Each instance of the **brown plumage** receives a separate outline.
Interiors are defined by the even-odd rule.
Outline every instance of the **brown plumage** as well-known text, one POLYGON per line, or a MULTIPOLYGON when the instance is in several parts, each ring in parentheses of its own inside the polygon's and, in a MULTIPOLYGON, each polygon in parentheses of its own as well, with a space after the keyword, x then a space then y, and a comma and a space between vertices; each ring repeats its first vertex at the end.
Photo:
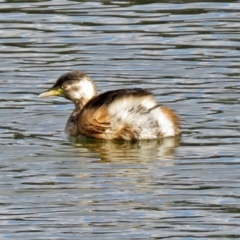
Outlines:
POLYGON ((40 97, 53 96, 61 96, 71 100, 75 105, 75 109, 69 118, 65 129, 68 133, 75 136, 79 135, 83 135, 95 138, 104 139, 120 139, 129 140, 156 139, 162 137, 175 136, 180 134, 179 117, 170 109, 157 103, 153 95, 149 92, 140 88, 114 90, 105 92, 101 94, 97 95, 94 83, 90 77, 79 71, 72 71, 61 76, 54 85, 46 92, 40 95, 40 97))

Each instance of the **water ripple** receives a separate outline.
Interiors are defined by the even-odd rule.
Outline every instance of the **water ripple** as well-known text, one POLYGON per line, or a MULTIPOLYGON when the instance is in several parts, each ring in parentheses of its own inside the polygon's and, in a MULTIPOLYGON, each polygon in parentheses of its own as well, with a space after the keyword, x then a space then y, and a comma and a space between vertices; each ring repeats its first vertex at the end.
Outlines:
POLYGON ((0 169, 1 195, 0 200, 1 220, 1 239, 87 239, 159 239, 163 238, 188 240, 197 238, 206 239, 240 238, 239 224, 240 208, 239 156, 240 119, 238 111, 240 87, 239 80, 239 32, 240 6, 238 1, 197 2, 169 1, 162 3, 155 1, 119 1, 96 2, 67 0, 22 2, 1 0, 0 28, 1 86, 0 169), (149 89, 155 94, 158 101, 175 109, 182 118, 183 135, 181 139, 166 139, 156 142, 149 141, 133 144, 120 142, 85 139, 68 139, 62 131, 73 106, 63 99, 53 98, 45 100, 38 99, 37 95, 52 85, 58 76, 69 69, 82 69, 93 77, 100 91, 126 87, 141 87, 149 89))

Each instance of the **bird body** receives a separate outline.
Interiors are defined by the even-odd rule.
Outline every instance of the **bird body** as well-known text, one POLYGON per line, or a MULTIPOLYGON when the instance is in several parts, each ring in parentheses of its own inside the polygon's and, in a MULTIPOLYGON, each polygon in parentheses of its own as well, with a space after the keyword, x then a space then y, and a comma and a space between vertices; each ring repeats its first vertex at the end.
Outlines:
POLYGON ((179 118, 174 111, 165 106, 159 104, 154 97, 149 91, 139 88, 114 90, 105 92, 97 95, 95 84, 89 76, 79 71, 71 71, 61 76, 54 85, 54 86, 47 91, 39 95, 40 97, 55 96, 62 96, 74 102, 75 108, 68 120, 65 129, 66 132, 73 136, 84 135, 90 137, 102 139, 116 139, 131 140, 154 139, 179 135, 180 133, 179 118))

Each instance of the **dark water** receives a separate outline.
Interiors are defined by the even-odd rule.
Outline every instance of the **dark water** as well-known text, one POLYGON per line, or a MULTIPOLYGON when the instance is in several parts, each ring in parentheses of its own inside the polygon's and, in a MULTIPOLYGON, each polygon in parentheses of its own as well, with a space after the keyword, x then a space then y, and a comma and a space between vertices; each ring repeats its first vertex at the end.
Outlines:
POLYGON ((0 239, 179 239, 185 240, 200 239, 240 239, 240 120, 239 113, 240 99, 240 1, 167 1, 159 3, 152 1, 119 1, 114 2, 64 1, 35 1, 23 2, 2 0, 0 4, 0 72, 1 79, 0 110, 0 239), (64 125, 73 107, 70 102, 59 98, 40 99, 36 96, 50 86, 59 75, 70 69, 84 70, 95 80, 100 91, 125 87, 141 87, 150 89, 160 102, 176 109, 183 120, 183 132, 181 140, 169 139, 131 144, 120 142, 105 142, 83 139, 68 139, 63 132, 64 125))

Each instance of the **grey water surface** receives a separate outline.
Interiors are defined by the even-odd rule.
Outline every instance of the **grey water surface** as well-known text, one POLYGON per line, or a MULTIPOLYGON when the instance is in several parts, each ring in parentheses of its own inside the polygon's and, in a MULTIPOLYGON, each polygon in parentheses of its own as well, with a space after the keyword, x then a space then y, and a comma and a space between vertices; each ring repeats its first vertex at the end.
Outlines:
POLYGON ((1 0, 0 8, 0 167, 0 239, 105 239, 169 239, 173 240, 212 239, 240 239, 240 23, 240 1, 80 1, 61 0, 24 2, 9 0, 1 0), (71 69, 83 70, 95 80, 99 91, 129 87, 140 87, 152 90, 159 102, 175 109, 182 119, 182 139, 166 139, 133 143, 113 141, 101 141, 81 138, 72 140, 63 133, 64 125, 73 108, 69 101, 59 98, 40 99, 36 96, 52 85, 58 76, 71 69))

